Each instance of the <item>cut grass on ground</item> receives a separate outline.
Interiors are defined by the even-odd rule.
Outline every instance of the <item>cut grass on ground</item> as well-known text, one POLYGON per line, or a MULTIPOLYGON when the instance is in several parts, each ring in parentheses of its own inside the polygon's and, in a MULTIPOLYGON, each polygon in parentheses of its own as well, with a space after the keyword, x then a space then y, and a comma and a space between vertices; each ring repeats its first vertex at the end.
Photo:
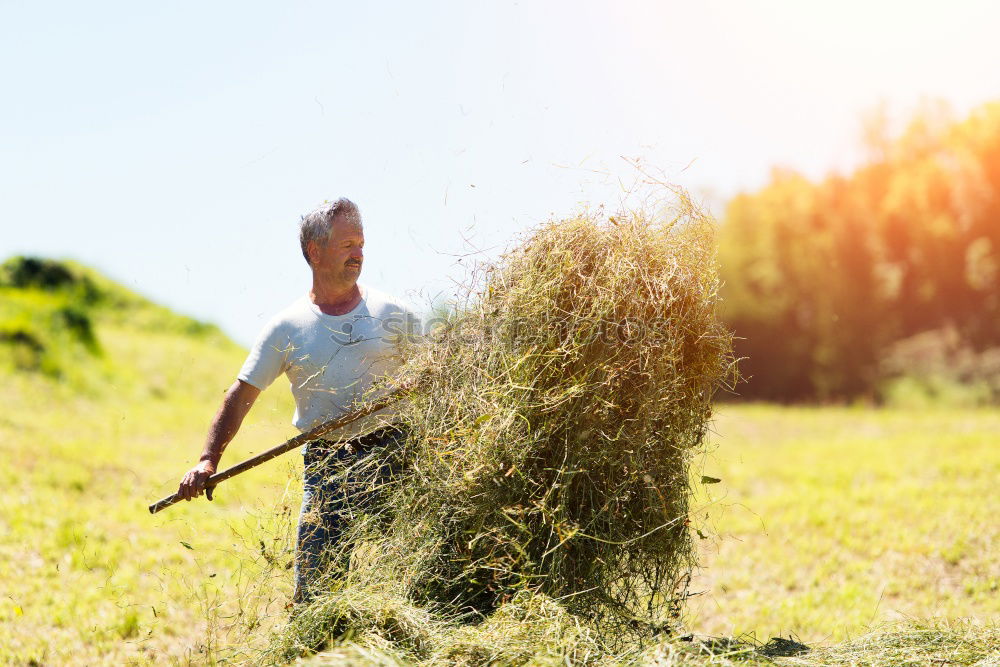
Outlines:
POLYGON ((1000 476, 1000 413, 995 410, 875 410, 864 408, 790 408, 723 405, 716 423, 718 448, 706 459, 705 472, 724 481, 703 488, 717 502, 708 510, 709 522, 722 539, 703 541, 703 570, 692 589, 706 592, 690 602, 690 625, 701 632, 734 635, 752 633, 759 637, 793 633, 807 642, 840 641, 862 633, 868 625, 908 618, 1000 618, 1000 523, 1000 496, 994 487, 1000 476))
MULTIPOLYGON (((208 421, 243 357, 240 349, 173 333, 155 334, 109 325, 97 329, 105 356, 97 368, 102 377, 89 388, 72 387, 35 373, 7 374, 0 383, 0 481, 5 487, 0 503, 0 662, 55 664, 202 664, 225 652, 234 615, 259 615, 258 637, 265 638, 268 623, 282 620, 292 572, 283 569, 254 593, 254 557, 287 563, 292 555, 287 541, 271 541, 275 523, 295 519, 299 492, 294 454, 220 487, 216 502, 183 504, 151 518, 145 505, 175 489, 178 478, 197 456, 208 421)), ((819 664, 928 664, 932 658, 962 665, 968 642, 996 642, 995 620, 1000 616, 999 496, 994 489, 1000 474, 1000 413, 988 410, 919 411, 723 405, 716 423, 715 451, 706 458, 703 473, 723 481, 705 486, 708 520, 722 538, 702 540, 705 566, 693 589, 706 592, 690 601, 688 628, 698 635, 773 637, 792 635, 807 646, 834 645, 808 655, 819 664), (904 618, 975 617, 985 625, 906 625, 893 636, 901 654, 887 663, 888 639, 862 638, 868 627, 904 618)), ((225 460, 230 463, 290 436, 291 404, 282 385, 264 395, 225 460)), ((661 664, 686 664, 663 654, 661 664)))

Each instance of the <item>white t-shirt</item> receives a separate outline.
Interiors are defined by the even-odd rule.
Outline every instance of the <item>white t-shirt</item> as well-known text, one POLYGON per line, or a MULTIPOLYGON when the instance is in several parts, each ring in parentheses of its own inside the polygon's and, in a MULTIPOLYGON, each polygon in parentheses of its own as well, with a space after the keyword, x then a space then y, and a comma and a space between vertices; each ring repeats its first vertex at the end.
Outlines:
MULTIPOLYGON (((351 312, 337 316, 325 315, 306 295, 297 300, 269 321, 255 342, 238 376, 241 380, 264 391, 282 372, 288 378, 296 406, 293 424, 302 432, 357 408, 362 400, 376 398, 385 392, 367 395, 375 381, 396 371, 402 362, 398 352, 399 341, 422 334, 421 319, 408 305, 386 294, 359 284, 362 300, 351 312)), ((340 439, 360 435, 391 419, 395 411, 390 406, 331 435, 340 439)))

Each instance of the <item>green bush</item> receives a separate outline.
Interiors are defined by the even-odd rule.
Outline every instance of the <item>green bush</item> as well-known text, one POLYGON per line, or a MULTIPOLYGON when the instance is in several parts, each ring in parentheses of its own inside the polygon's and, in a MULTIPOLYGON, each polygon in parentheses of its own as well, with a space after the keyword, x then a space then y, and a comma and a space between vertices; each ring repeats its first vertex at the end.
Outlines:
POLYGON ((100 325, 113 325, 143 331, 225 339, 218 327, 173 312, 140 296, 89 268, 72 261, 58 261, 44 258, 15 256, 0 264, 0 362, 15 370, 39 372, 52 377, 64 377, 72 368, 81 369, 103 354, 97 331, 100 325))
POLYGON ((19 370, 38 371, 51 376, 61 376, 67 364, 80 362, 81 358, 100 354, 100 347, 95 335, 90 317, 86 311, 70 303, 67 294, 45 292, 34 288, 25 289, 0 287, 0 353, 12 367, 19 370))

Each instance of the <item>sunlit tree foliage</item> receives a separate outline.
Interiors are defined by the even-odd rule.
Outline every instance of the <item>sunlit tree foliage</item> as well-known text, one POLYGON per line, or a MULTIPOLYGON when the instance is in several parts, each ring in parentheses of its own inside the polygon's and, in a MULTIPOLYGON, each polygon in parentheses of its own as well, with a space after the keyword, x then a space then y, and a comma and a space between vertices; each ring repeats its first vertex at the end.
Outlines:
POLYGON ((869 129, 867 135, 871 158, 849 175, 833 175, 818 183, 790 171, 775 170, 768 185, 756 192, 743 194, 730 201, 724 216, 720 238, 720 255, 725 283, 725 317, 736 332, 742 371, 749 379, 740 392, 746 397, 785 400, 818 399, 822 401, 872 395, 879 380, 879 362, 888 344, 920 332, 946 327, 956 328, 966 343, 977 349, 1000 345, 1000 102, 982 106, 962 122, 952 122, 936 108, 924 109, 897 137, 869 129))

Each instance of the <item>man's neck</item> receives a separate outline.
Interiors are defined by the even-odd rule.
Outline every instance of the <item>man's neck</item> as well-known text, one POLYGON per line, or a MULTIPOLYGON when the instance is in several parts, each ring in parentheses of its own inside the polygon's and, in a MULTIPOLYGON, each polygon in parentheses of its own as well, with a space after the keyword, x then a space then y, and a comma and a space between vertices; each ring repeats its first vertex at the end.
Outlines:
POLYGON ((327 283, 314 275, 313 284, 309 294, 311 301, 326 315, 342 315, 351 311, 360 303, 362 296, 359 288, 356 282, 348 283, 327 283))

